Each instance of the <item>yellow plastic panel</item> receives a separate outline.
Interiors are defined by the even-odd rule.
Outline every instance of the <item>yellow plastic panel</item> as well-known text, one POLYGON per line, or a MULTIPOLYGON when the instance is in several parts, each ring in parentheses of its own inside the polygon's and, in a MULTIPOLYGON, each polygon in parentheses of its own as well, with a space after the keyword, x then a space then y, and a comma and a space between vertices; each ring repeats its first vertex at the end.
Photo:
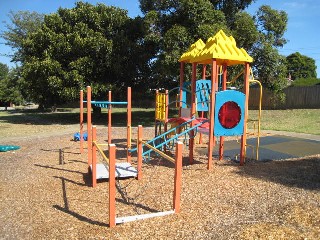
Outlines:
POLYGON ((228 37, 221 29, 215 36, 211 37, 207 40, 206 45, 202 49, 192 56, 195 56, 189 62, 194 62, 206 64, 207 63, 211 63, 212 59, 216 59, 219 66, 225 64, 229 65, 242 64, 246 62, 252 62, 253 60, 243 48, 239 49, 236 45, 236 41, 232 36, 228 37))
POLYGON ((192 44, 188 50, 184 53, 182 55, 179 60, 179 62, 190 62, 190 60, 194 58, 198 52, 202 50, 205 46, 205 44, 200 38, 199 40, 192 44))
POLYGON ((158 93, 156 96, 156 103, 155 116, 156 120, 164 122, 166 117, 166 94, 164 93, 158 93))

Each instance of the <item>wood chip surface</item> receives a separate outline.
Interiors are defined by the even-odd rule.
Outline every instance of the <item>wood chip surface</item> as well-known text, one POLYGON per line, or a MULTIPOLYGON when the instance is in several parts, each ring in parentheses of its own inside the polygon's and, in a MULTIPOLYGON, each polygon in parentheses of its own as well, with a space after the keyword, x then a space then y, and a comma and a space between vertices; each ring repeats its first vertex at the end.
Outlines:
MULTIPOLYGON (((207 156, 199 154, 196 149, 194 165, 189 165, 188 148, 184 146, 181 200, 181 213, 131 222, 118 225, 110 230, 108 226, 108 181, 99 181, 96 188, 92 188, 86 157, 86 148, 84 154, 80 154, 79 142, 72 141, 73 134, 62 133, 49 136, 31 137, 6 141, 2 139, 0 144, 13 144, 21 146, 21 150, 0 153, 0 239, 212 239, 319 239, 320 233, 320 155, 311 156, 300 159, 296 159, 262 162, 247 160, 245 166, 240 167, 238 163, 228 160, 214 161, 214 169, 207 171, 207 156), (63 149, 64 165, 59 164, 59 149, 63 149)), ((116 207, 117 217, 172 210, 173 188, 174 165, 161 157, 156 156, 143 166, 143 180, 129 179, 117 181, 116 207)), ((117 161, 125 161, 126 128, 113 128, 113 142, 117 145, 117 161)), ((98 126, 98 142, 107 143, 107 128, 98 126)), ((144 128, 144 140, 152 139, 154 128, 144 128)), ((133 145, 136 140, 136 128, 133 128, 133 145)), ((196 148, 207 148, 206 144, 196 145, 196 148)), ((134 166, 137 158, 134 154, 133 162, 134 166)))

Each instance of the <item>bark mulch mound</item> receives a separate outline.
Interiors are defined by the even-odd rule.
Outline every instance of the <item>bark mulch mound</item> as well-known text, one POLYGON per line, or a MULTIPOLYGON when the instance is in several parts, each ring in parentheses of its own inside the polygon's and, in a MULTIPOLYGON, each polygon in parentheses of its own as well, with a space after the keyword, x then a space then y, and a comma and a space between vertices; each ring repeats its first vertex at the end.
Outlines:
MULTIPOLYGON (((241 167, 235 162, 226 160, 216 161, 212 171, 206 170, 207 156, 195 153, 195 163, 188 166, 188 152, 186 146, 184 152, 181 201, 181 213, 127 223, 119 225, 112 229, 108 228, 108 181, 99 181, 97 188, 92 188, 85 154, 79 154, 79 143, 71 141, 71 134, 23 138, 19 141, 13 140, 5 144, 21 145, 21 149, 13 152, 0 153, 0 239, 7 239, 320 239, 320 155, 312 156, 301 159, 261 162, 249 160, 241 167), (63 149, 65 165, 59 164, 59 149, 63 149)), ((172 205, 174 166, 166 160, 156 157, 143 166, 143 180, 128 179, 117 181, 117 216, 125 216, 170 210, 172 205)), ((117 128, 112 131, 114 142, 117 146, 117 159, 124 162, 126 128, 117 128)), ((106 142, 107 130, 100 128, 98 132, 99 142, 106 142)), ((145 139, 152 139, 153 128, 143 130, 145 139)), ((197 147, 207 147, 203 145, 197 147)))

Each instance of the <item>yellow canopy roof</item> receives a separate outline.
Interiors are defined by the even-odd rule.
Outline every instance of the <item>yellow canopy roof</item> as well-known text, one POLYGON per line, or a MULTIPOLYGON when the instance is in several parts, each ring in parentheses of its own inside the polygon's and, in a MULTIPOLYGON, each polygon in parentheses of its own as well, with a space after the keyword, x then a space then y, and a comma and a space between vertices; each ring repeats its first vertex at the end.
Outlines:
POLYGON ((195 55, 205 47, 205 43, 200 39, 198 40, 190 46, 190 47, 186 52, 182 54, 179 60, 179 62, 190 62, 191 59, 195 57, 195 55))
MULTIPOLYGON (((201 50, 196 52, 188 62, 196 62, 202 64, 209 64, 213 61, 211 60, 216 58, 218 66, 219 65, 227 64, 228 66, 238 64, 242 64, 246 62, 252 62, 253 58, 249 56, 247 52, 242 48, 239 49, 236 45, 236 41, 232 36, 228 37, 221 29, 216 35, 208 39, 205 45, 201 50)), ((182 55, 180 59, 184 56, 182 55)))

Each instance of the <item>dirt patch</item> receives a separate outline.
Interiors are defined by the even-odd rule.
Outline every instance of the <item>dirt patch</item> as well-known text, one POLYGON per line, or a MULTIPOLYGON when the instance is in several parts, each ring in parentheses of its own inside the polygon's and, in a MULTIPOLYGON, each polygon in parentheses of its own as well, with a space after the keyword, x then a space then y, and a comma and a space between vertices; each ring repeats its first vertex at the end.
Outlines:
MULTIPOLYGON (((53 131, 33 130, 41 132, 27 137, 1 139, 1 143, 20 145, 21 149, 14 152, 0 153, 0 190, 1 194, 0 209, 0 239, 7 239, 317 239, 320 234, 320 155, 297 159, 265 162, 247 161, 243 168, 234 162, 225 160, 215 161, 213 171, 206 170, 207 157, 196 153, 194 165, 188 165, 188 152, 185 146, 184 151, 181 202, 181 213, 122 224, 112 229, 108 228, 108 181, 99 181, 97 188, 91 188, 90 176, 88 172, 86 153, 79 154, 79 143, 70 140, 76 127, 71 125, 57 131, 58 126, 51 125, 53 131), (65 164, 59 165, 59 149, 63 150, 65 164)), ((143 166, 143 179, 139 181, 132 179, 119 181, 116 199, 117 216, 124 216, 170 210, 172 206, 174 166, 163 159, 155 157, 143 166)), ((124 162, 125 150, 126 128, 113 128, 113 140, 117 147, 117 159, 124 162)), ((107 131, 105 127, 98 127, 98 142, 106 142, 107 131)), ((143 137, 150 140, 153 136, 154 128, 145 128, 143 137)), ((136 128, 133 128, 133 139, 136 139, 136 128)), ((196 147, 207 147, 204 144, 196 147)), ((137 159, 133 156, 133 163, 137 159)))

